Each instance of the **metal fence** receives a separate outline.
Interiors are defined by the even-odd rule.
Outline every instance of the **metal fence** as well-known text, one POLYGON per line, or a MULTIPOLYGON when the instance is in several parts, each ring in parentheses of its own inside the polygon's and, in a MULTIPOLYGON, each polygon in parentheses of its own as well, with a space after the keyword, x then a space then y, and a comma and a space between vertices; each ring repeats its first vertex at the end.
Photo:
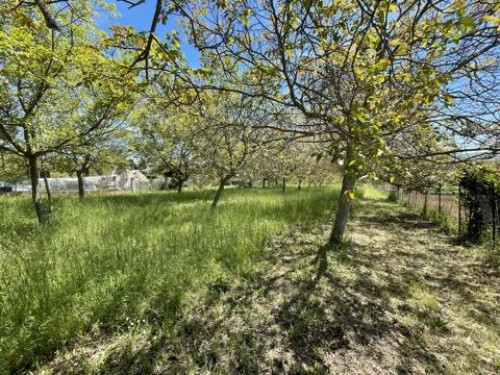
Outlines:
MULTIPOLYGON (((444 190, 441 185, 432 189, 428 189, 428 193, 423 193, 419 191, 394 187, 383 189, 389 192, 392 199, 402 201, 405 205, 427 217, 432 218, 446 223, 447 227, 464 239, 470 239, 470 234, 474 228, 473 227, 478 219, 466 198, 463 187, 460 184, 454 187, 444 190)), ((479 210, 481 214, 480 223, 483 229, 482 240, 491 241, 493 249, 497 245, 498 237, 498 229, 500 222, 500 205, 497 204, 498 198, 498 194, 493 187, 490 192, 481 194, 475 196, 475 200, 480 205, 479 210)))
POLYGON ((400 199, 410 207, 420 212, 425 216, 436 214, 446 217, 452 220, 460 235, 464 221, 463 214, 464 208, 460 203, 460 198, 458 194, 448 192, 444 193, 439 190, 435 192, 425 194, 417 191, 405 190, 401 191, 400 199))

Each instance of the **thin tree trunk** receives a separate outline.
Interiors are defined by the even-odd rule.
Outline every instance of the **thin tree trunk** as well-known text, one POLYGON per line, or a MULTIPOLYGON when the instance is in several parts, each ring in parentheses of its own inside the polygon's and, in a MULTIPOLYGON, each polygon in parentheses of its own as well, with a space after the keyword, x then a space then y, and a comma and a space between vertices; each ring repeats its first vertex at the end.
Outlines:
POLYGON ((301 189, 301 184, 302 180, 299 179, 298 184, 297 190, 300 191, 301 189))
POLYGON ((224 178, 220 180, 220 183, 217 191, 215 195, 212 203, 211 208, 214 209, 216 208, 219 200, 223 192, 225 185, 227 181, 227 178, 224 178))
POLYGON ((339 203, 336 214, 335 222, 331 234, 329 242, 331 244, 338 244, 342 242, 347 224, 350 210, 351 206, 351 200, 348 193, 352 191, 354 187, 355 183, 355 177, 350 174, 345 174, 343 178, 341 193, 338 201, 339 203))
POLYGON ((184 181, 182 180, 178 180, 177 185, 177 193, 180 194, 182 192, 183 186, 184 181))
POLYGON ((83 170, 77 170, 76 172, 78 184, 78 195, 80 199, 83 199, 85 195, 84 181, 83 176, 83 170))
POLYGON ((459 183, 458 188, 458 231, 459 235, 462 235, 462 208, 461 204, 462 198, 461 199, 462 194, 461 191, 461 186, 459 183))
POLYGON ((438 206, 439 212, 440 215, 442 212, 442 185, 439 185, 438 197, 438 201, 439 207, 438 206))
POLYGON ((426 217, 427 217, 428 209, 428 195, 426 191, 424 195, 424 199, 423 216, 426 217))
POLYGON ((31 185, 32 193, 32 201, 34 206, 38 221, 41 225, 45 223, 44 213, 43 210, 43 206, 39 196, 38 186, 39 178, 39 174, 37 164, 37 157, 32 157, 28 159, 29 167, 29 173, 31 185))
POLYGON ((46 190, 47 196, 49 203, 49 207, 47 220, 49 218, 53 211, 53 204, 51 192, 50 187, 47 176, 45 174, 44 177, 44 182, 46 190))
POLYGON ((282 192, 284 193, 286 189, 286 178, 283 178, 282 185, 282 192))

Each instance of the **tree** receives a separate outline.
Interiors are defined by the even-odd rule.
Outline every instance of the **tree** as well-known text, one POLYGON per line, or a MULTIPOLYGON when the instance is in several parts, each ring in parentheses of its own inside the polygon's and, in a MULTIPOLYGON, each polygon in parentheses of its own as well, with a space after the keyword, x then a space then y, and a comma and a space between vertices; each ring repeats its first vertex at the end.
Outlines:
POLYGON ((200 106, 200 110, 196 125, 196 132, 197 152, 203 162, 203 168, 216 177, 218 181, 218 188, 212 203, 212 209, 216 207, 225 187, 231 179, 235 177, 245 169, 251 155, 259 149, 262 140, 263 130, 256 127, 265 122, 266 114, 259 111, 255 102, 239 95, 224 93, 210 97, 203 97, 200 106))
POLYGON ((115 131, 97 137, 93 137, 92 142, 88 142, 86 146, 73 147, 66 149, 58 150, 53 153, 46 156, 44 160, 44 166, 50 165, 50 169, 77 176, 78 194, 79 198, 83 199, 85 195, 85 190, 84 177, 89 176, 92 170, 101 173, 104 168, 124 168, 127 163, 126 157, 127 153, 126 147, 127 143, 124 141, 124 137, 120 137, 120 131, 115 131))
MULTIPOLYGON (((87 145, 92 135, 115 123, 116 116, 131 104, 129 87, 135 84, 133 74, 123 74, 128 69, 103 48, 99 48, 102 40, 97 31, 89 27, 90 15, 86 15, 87 2, 79 2, 76 6, 61 10, 60 17, 68 25, 65 33, 58 33, 53 29, 47 29, 42 22, 43 16, 36 8, 26 7, 20 8, 9 18, 3 19, 3 27, 0 33, 0 84, 1 88, 0 107, 0 149, 23 158, 28 162, 32 193, 32 199, 39 222, 44 224, 49 218, 50 212, 44 209, 38 190, 40 158, 54 152, 87 145)), ((3 12, 8 5, 1 5, 3 12)))
POLYGON ((190 108, 175 108, 163 102, 157 104, 147 103, 136 112, 134 122, 139 131, 136 149, 138 153, 148 160, 148 164, 152 170, 170 177, 174 180, 178 193, 182 192, 183 184, 199 170, 199 156, 196 150, 196 142, 193 125, 195 118, 190 108))
MULTIPOLYGON (((417 136, 420 128, 425 125, 428 133, 443 133, 443 124, 457 131, 451 115, 437 130, 432 127, 444 100, 450 106, 453 98, 448 94, 449 89, 476 79, 474 74, 483 57, 499 52, 498 3, 473 4, 465 1, 435 2, 431 0, 418 0, 410 2, 397 2, 386 0, 327 2, 323 1, 213 1, 209 0, 191 1, 173 0, 164 13, 178 13, 187 20, 187 30, 195 46, 204 54, 205 68, 224 68, 227 81, 221 84, 206 83, 200 86, 205 89, 236 92, 251 98, 262 98, 277 107, 296 109, 296 123, 279 123, 274 127, 284 131, 321 137, 325 142, 325 153, 337 155, 342 163, 342 189, 330 243, 341 242, 345 230, 356 180, 364 176, 378 174, 378 158, 391 151, 388 139, 402 132, 411 132, 417 136), (246 80, 242 83, 240 71, 246 71, 246 80)), ((449 149, 439 145, 422 156, 443 152, 459 153, 465 150, 462 144, 449 149)), ((489 143, 488 147, 474 149, 496 151, 499 145, 489 143)), ((498 72, 498 64, 488 64, 489 68, 498 72)), ((471 125, 464 120, 463 125, 467 131, 471 125)))

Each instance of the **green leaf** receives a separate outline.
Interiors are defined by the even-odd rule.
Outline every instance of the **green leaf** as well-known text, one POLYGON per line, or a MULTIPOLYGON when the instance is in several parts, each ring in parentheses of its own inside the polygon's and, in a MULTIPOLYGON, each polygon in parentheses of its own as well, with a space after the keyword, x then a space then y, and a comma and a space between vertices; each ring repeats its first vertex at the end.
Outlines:
POLYGON ((454 98, 449 94, 445 94, 444 96, 444 100, 447 104, 452 105, 454 104, 454 98))
POLYGON ((464 30, 465 31, 472 30, 472 31, 476 29, 476 27, 474 19, 471 17, 462 17, 460 20, 460 24, 463 26, 464 30))
POLYGON ((251 26, 250 25, 250 21, 251 9, 248 7, 244 9, 241 17, 242 23, 247 27, 251 26))
POLYGON ((346 201, 347 200, 351 201, 355 199, 355 195, 353 191, 346 191, 345 194, 346 201))
POLYGON ((377 69, 382 71, 385 70, 386 70, 390 63, 390 60, 386 58, 381 58, 377 64, 377 69))

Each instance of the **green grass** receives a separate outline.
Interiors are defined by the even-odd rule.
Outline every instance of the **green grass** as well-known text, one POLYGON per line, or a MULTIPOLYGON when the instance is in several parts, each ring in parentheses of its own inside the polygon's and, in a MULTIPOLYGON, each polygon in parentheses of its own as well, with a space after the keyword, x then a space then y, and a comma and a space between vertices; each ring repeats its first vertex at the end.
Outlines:
POLYGON ((386 199, 388 198, 388 194, 380 190, 375 186, 367 184, 358 189, 358 191, 359 195, 367 199, 375 199, 373 200, 382 199, 386 199))
POLYGON ((331 215, 338 192, 337 186, 282 192, 278 189, 228 189, 215 212, 209 208, 213 191, 184 192, 179 196, 172 192, 141 195, 127 195, 87 198, 81 203, 75 197, 56 197, 54 215, 50 224, 41 228, 37 223, 28 197, 4 197, 0 199, 0 346, 0 373, 29 368, 50 359, 56 351, 70 344, 95 327, 111 333, 128 329, 129 322, 139 320, 162 326, 168 325, 179 311, 186 295, 208 287, 219 288, 229 276, 248 270, 271 237, 293 224, 331 215))

